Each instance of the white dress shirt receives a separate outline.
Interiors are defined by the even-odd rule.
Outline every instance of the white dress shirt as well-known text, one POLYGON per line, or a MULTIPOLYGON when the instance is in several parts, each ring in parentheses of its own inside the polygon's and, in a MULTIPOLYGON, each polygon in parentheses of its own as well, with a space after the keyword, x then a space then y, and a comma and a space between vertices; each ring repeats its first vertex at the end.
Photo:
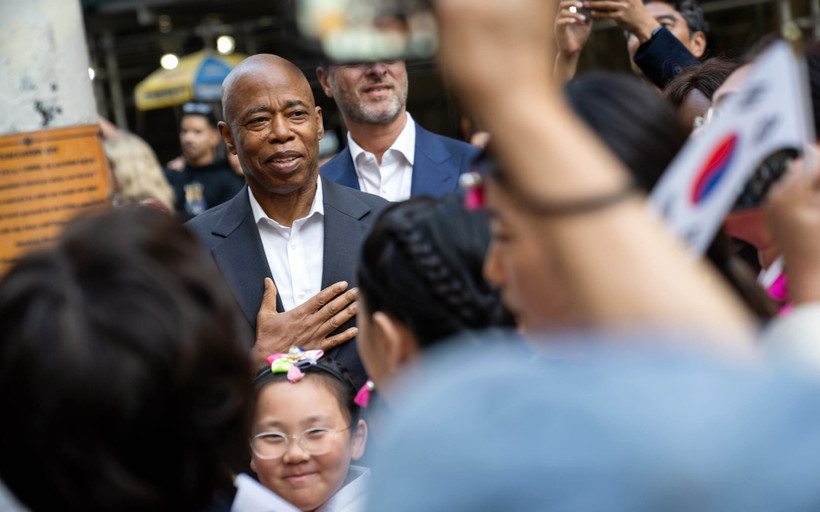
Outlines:
POLYGON ((306 301, 321 290, 323 265, 324 223, 323 197, 321 179, 318 178, 316 191, 311 208, 306 217, 294 221, 292 227, 283 226, 267 216, 249 188, 249 198, 252 211, 262 242, 264 250, 279 296, 286 311, 290 310, 306 301))
POLYGON ((406 113, 407 118, 404 128, 392 145, 382 156, 381 166, 379 165, 374 154, 366 151, 356 143, 348 131, 348 143, 351 155, 358 178, 361 191, 380 196, 390 201, 401 201, 410 198, 411 190, 415 143, 415 124, 410 114, 406 113))
MULTIPOLYGON (((238 489, 231 508, 231 512, 299 512, 299 509, 295 507, 277 495, 249 476, 242 473, 236 477, 234 484, 238 489)), ((370 486, 370 469, 361 466, 351 465, 343 487, 336 492, 328 501, 318 508, 315 512, 360 512, 364 510, 370 486)))

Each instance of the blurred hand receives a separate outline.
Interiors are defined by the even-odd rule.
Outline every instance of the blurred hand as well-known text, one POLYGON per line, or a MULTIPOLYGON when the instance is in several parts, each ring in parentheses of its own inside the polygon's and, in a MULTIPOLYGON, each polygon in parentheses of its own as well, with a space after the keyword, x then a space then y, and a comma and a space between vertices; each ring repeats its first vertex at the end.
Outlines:
POLYGON ((446 75, 468 104, 482 105, 486 102, 499 103, 499 99, 509 96, 509 88, 542 90, 552 74, 554 51, 553 23, 557 8, 557 0, 437 0, 434 4, 439 26, 439 56, 446 75))
POLYGON ((651 16, 641 0, 590 0, 584 2, 584 7, 591 9, 591 15, 597 19, 612 19, 618 27, 635 35, 641 44, 651 38, 651 32, 661 24, 651 16))
POLYGON ((577 11, 583 7, 583 2, 576 0, 562 0, 559 4, 559 8, 555 23, 555 31, 556 41, 559 53, 566 55, 573 55, 581 52, 591 33, 592 19, 577 11))
POLYGON ((767 195, 765 209, 770 221, 776 244, 782 251, 789 280, 790 297, 796 303, 820 300, 820 177, 816 169, 812 172, 807 172, 802 162, 794 162, 787 173, 774 185, 767 195))
POLYGON ((251 356, 255 369, 265 364, 265 358, 271 354, 287 352, 290 347, 297 346, 306 350, 319 349, 326 351, 354 338, 358 332, 357 327, 352 327, 332 337, 326 337, 356 315, 358 288, 347 290, 347 282, 338 282, 321 291, 304 303, 287 312, 280 313, 276 311, 276 302, 277 290, 271 278, 266 278, 263 300, 257 316, 257 325, 256 342, 251 351, 251 356))

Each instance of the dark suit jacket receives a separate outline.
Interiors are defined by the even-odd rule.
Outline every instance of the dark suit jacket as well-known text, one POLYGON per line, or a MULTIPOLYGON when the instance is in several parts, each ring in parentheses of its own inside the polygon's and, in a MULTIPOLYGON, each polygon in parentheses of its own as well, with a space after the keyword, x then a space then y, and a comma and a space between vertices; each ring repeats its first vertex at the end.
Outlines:
MULTIPOLYGON (((252 214, 246 185, 233 199, 194 218, 186 224, 205 245, 230 286, 239 305, 254 332, 256 327, 256 318, 264 293, 264 277, 273 277, 266 258, 259 233, 252 214)), ((353 286, 361 245, 379 213, 389 202, 379 197, 337 185, 323 178, 324 232, 324 251, 322 281, 322 289, 344 279, 353 286)), ((328 355, 344 365, 351 373, 358 386, 364 384, 366 376, 358 356, 354 339, 329 351, 328 355)), ((338 333, 356 324, 352 320, 339 328, 338 333)), ((284 311, 281 301, 277 296, 277 311, 284 311)))
MULTIPOLYGON (((416 135, 414 161, 411 188, 411 197, 421 196, 440 197, 459 189, 458 177, 469 170, 470 164, 481 149, 469 144, 429 132, 416 123, 416 135)), ((349 147, 346 147, 335 157, 320 168, 321 172, 327 179, 357 190, 361 190, 349 147)))

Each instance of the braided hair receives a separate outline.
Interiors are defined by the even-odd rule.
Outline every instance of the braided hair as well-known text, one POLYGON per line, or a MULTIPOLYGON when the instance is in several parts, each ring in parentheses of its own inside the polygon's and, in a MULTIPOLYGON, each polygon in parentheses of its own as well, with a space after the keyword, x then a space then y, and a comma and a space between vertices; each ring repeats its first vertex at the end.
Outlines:
POLYGON ((393 315, 409 328, 420 345, 426 347, 442 339, 470 329, 478 329, 494 325, 511 325, 511 318, 501 304, 498 292, 482 279, 483 261, 491 239, 486 213, 482 211, 467 211, 462 207, 462 195, 454 194, 437 201, 430 198, 415 198, 389 206, 376 222, 363 247, 358 278, 362 299, 371 312, 382 311, 393 315))

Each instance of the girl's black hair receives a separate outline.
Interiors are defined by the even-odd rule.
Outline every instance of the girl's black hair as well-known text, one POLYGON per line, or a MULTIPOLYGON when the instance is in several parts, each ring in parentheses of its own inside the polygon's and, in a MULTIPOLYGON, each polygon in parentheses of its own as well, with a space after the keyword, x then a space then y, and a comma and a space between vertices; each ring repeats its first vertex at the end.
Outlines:
POLYGON ((393 315, 408 327, 422 347, 427 347, 443 339, 467 330, 499 325, 512 325, 512 319, 501 303, 498 291, 485 282, 482 276, 483 263, 491 238, 487 216, 484 211, 468 211, 463 206, 463 195, 452 194, 439 200, 428 198, 415 198, 389 206, 376 222, 364 244, 358 274, 358 284, 363 300, 370 312, 381 311, 393 315))
MULTIPOLYGON (((354 401, 357 392, 352 377, 344 366, 331 358, 323 356, 313 364, 305 360, 295 363, 298 368, 305 374, 305 378, 317 377, 333 392, 346 419, 352 424, 359 420, 360 407, 354 401)), ((255 379, 256 390, 258 395, 266 385, 275 382, 287 381, 287 372, 273 373, 269 364, 258 370, 255 379)))

